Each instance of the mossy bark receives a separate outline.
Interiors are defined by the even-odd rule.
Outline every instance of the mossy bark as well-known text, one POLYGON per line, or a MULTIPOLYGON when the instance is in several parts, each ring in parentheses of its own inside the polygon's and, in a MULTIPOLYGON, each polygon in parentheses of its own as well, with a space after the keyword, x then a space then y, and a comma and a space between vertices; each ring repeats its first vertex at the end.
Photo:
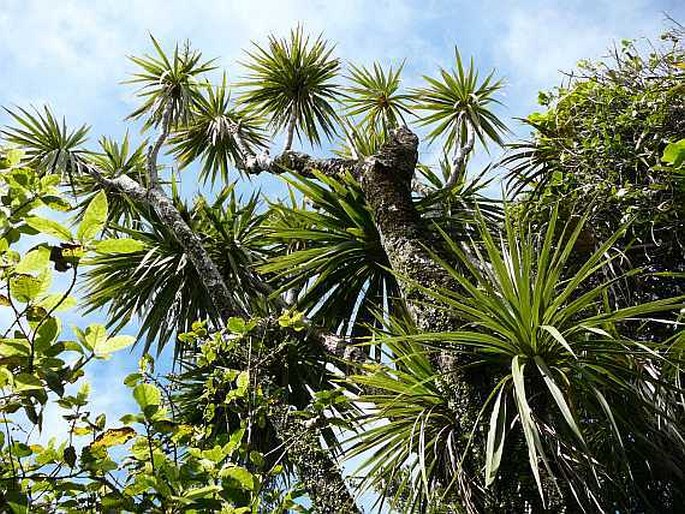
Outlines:
POLYGON ((329 451, 323 446, 316 427, 305 426, 303 422, 291 415, 289 407, 282 402, 275 402, 269 410, 269 419, 283 445, 287 448, 288 459, 296 469, 299 478, 319 514, 361 514, 353 498, 342 475, 340 467, 332 458, 329 451))

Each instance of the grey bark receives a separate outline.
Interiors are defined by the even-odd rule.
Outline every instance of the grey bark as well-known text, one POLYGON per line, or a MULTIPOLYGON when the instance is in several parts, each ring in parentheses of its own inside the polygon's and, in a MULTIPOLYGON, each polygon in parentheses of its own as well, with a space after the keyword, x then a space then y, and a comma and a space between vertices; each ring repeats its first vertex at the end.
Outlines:
POLYGON ((296 111, 294 107, 293 107, 291 112, 290 117, 287 128, 286 134, 286 138, 284 146, 284 152, 285 152, 291 149, 294 137, 297 119, 296 111))
POLYGON ((469 123, 465 122, 466 140, 456 148, 454 156, 451 163, 451 173, 443 189, 448 190, 455 186, 465 164, 468 156, 473 149, 475 141, 475 132, 469 123))

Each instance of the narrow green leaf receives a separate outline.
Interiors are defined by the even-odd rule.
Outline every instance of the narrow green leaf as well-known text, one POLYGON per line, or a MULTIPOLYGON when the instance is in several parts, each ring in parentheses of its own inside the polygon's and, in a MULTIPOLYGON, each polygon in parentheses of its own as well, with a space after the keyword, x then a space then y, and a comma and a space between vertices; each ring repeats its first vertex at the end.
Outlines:
POLYGON ((507 423, 506 404, 506 398, 502 402, 505 389, 505 387, 501 387, 499 391, 492 411, 486 445, 486 466, 485 471, 486 483, 486 487, 490 486, 496 478, 501 461, 505 440, 507 423))
POLYGON ((532 413, 526 397, 524 372, 525 364, 520 362, 520 356, 516 355, 512 360, 512 374, 514 385, 516 402, 528 450, 529 461, 540 495, 544 502, 544 493, 542 487, 538 459, 539 435, 535 424, 532 418, 532 413))
POLYGON ((534 359, 543 379, 559 408, 563 416, 567 423, 581 443, 585 444, 582 434, 564 397, 563 393, 554 380, 550 370, 544 361, 540 356, 535 356, 534 359))
POLYGON ((540 325, 540 328, 547 332, 558 342, 572 355, 577 359, 577 357, 573 350, 569 344, 560 332, 554 326, 548 325, 540 325))

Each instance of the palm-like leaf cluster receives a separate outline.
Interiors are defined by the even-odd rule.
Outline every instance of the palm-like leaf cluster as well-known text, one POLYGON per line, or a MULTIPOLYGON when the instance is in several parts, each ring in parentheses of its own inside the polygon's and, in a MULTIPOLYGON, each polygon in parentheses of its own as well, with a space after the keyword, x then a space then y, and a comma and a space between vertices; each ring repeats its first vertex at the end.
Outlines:
MULTIPOLYGON (((678 299, 663 300, 612 311, 604 303, 615 280, 598 280, 598 275, 612 259, 607 255, 620 233, 606 243, 573 272, 569 273, 569 260, 583 225, 582 221, 567 226, 558 239, 555 214, 541 240, 525 227, 507 221, 504 236, 498 242, 481 223, 482 244, 473 243, 471 254, 449 240, 455 258, 462 264, 459 271, 441 260, 460 290, 426 291, 465 323, 454 332, 402 337, 445 352, 468 356, 469 372, 478 374, 489 387, 483 394, 482 414, 468 445, 484 445, 485 485, 497 499, 497 485, 519 481, 523 471, 504 464, 517 461, 516 450, 523 439, 532 475, 541 496, 545 491, 577 501, 585 510, 607 509, 606 498, 612 498, 624 507, 632 492, 646 486, 633 478, 657 481, 664 475, 677 479, 685 454, 681 431, 673 414, 678 390, 663 372, 668 364, 660 348, 622 336, 624 325, 637 317, 647 322, 654 313, 668 313, 681 308, 678 299), (645 457, 658 455, 659 470, 645 466, 645 457), (479 442, 479 433, 487 434, 487 442, 479 442)), ((417 467, 413 459, 423 460, 418 469, 425 483, 450 488, 460 484, 459 468, 445 483, 445 469, 439 465, 441 457, 431 445, 417 446, 416 439, 433 442, 436 434, 448 434, 454 425, 446 415, 442 432, 432 425, 427 433, 424 410, 417 410, 412 437, 397 437, 391 428, 397 424, 388 413, 406 406, 408 391, 415 391, 428 401, 434 396, 426 390, 425 379, 389 370, 365 379, 386 394, 367 397, 378 409, 370 423, 391 419, 391 427, 362 433, 362 448, 376 446, 381 453, 404 455, 404 459, 371 461, 377 474, 388 477, 398 473, 398 467, 417 467)), ((451 455, 451 461, 459 462, 463 455, 451 455)), ((432 423, 443 419, 439 416, 432 416, 432 423)), ((405 421, 398 428, 410 426, 405 421)))
MULTIPOLYGON (((144 209, 139 211, 143 227, 136 229, 114 226, 121 233, 144 243, 146 248, 140 252, 98 256, 92 260, 85 286, 89 293, 86 299, 89 311, 107 306, 111 326, 118 330, 135 317, 140 320, 140 334, 145 336, 145 351, 156 341, 159 351, 177 333, 188 332, 194 321, 208 319, 216 323, 218 319, 210 298, 204 289, 198 286, 203 283, 180 244, 171 232, 154 213, 144 209)), ((259 302, 267 292, 252 268, 264 259, 259 228, 264 216, 257 213, 258 202, 255 196, 243 203, 236 198, 233 188, 225 188, 211 205, 199 198, 189 210, 178 197, 173 200, 188 225, 203 235, 203 242, 214 259, 233 295, 236 308, 241 312, 263 313, 267 307, 259 302)), ((177 355, 185 350, 180 343, 175 349, 177 355)))
MULTIPOLYGON (((376 489, 379 493, 378 502, 380 506, 386 503, 397 511, 427 512, 451 486, 451 477, 456 476, 459 465, 458 449, 462 437, 458 423, 439 384, 439 378, 426 353, 420 345, 395 339, 385 341, 394 366, 372 368, 370 373, 349 377, 352 382, 371 392, 362 398, 374 407, 358 419, 364 428, 363 435, 351 445, 346 454, 349 459, 368 456, 356 472, 361 479, 360 488, 376 489)), ((397 325, 391 333, 398 334, 397 325)))
POLYGON ((296 301, 298 308, 307 311, 310 317, 323 325, 346 333, 365 333, 364 323, 375 323, 374 311, 382 311, 384 304, 395 312, 400 306, 398 284, 389 269, 389 263, 382 246, 379 235, 359 186, 351 176, 336 180, 316 173, 317 180, 292 175, 286 179, 288 184, 303 195, 310 207, 287 207, 281 204, 272 206, 269 237, 278 246, 273 250, 276 256, 260 268, 264 273, 274 273, 281 285, 279 293, 294 289, 301 291, 296 301))
POLYGON ((350 64, 349 80, 353 83, 346 88, 348 95, 344 100, 348 107, 347 116, 362 116, 361 121, 368 128, 382 134, 386 134, 391 129, 401 124, 406 125, 405 115, 411 115, 409 104, 410 95, 400 93, 399 90, 401 81, 400 77, 403 65, 394 70, 391 66, 386 72, 378 63, 374 63, 371 69, 363 66, 359 67, 350 64))
POLYGON ((416 203, 417 208, 424 218, 436 224, 452 238, 458 240, 463 241, 471 237, 478 240, 478 228, 475 220, 480 217, 492 228, 498 227, 503 219, 503 213, 502 202, 498 199, 489 198, 484 194, 484 190, 493 183, 493 178, 485 178, 494 171, 490 165, 473 177, 468 177, 465 168, 456 181, 454 186, 448 189, 444 187, 453 172, 446 155, 440 162, 437 170, 425 165, 419 165, 416 172, 424 179, 416 203))
POLYGON ((25 153, 25 158, 29 164, 42 172, 47 174, 58 173, 67 175, 70 179, 77 170, 84 156, 85 151, 83 145, 87 139, 89 128, 86 124, 74 130, 68 129, 64 119, 60 122, 50 109, 46 106, 41 110, 34 108, 32 112, 19 106, 15 110, 5 109, 17 125, 10 127, 5 127, 1 132, 8 144, 19 146, 25 153))
POLYGON ((268 119, 270 126, 277 130, 288 130, 287 138, 292 138, 293 131, 300 137, 304 136, 313 144, 320 144, 322 134, 330 139, 335 133, 336 114, 332 104, 338 96, 337 87, 333 81, 341 67, 338 59, 332 56, 333 48, 320 36, 313 40, 305 34, 301 26, 291 31, 289 38, 270 37, 266 48, 254 43, 254 49, 247 52, 248 59, 244 64, 249 73, 245 80, 238 85, 245 89, 239 99, 245 107, 268 119))
POLYGON ((172 55, 168 57, 155 38, 150 36, 155 49, 155 55, 147 55, 142 57, 130 56, 131 61, 140 68, 126 83, 141 85, 137 95, 143 99, 143 103, 129 115, 130 119, 145 118, 143 128, 157 127, 162 122, 167 114, 171 124, 186 123, 192 118, 192 107, 198 96, 198 77, 214 69, 213 60, 203 62, 201 52, 192 49, 187 42, 181 50, 177 44, 172 55))
POLYGON ((425 115, 420 117, 420 125, 433 126, 428 135, 428 140, 433 141, 443 136, 445 137, 445 151, 448 152, 456 147, 459 142, 467 139, 467 131, 472 129, 481 143, 486 147, 489 140, 499 145, 502 144, 502 133, 506 132, 506 127, 490 109, 493 104, 501 104, 494 96, 502 87, 502 80, 494 80, 494 71, 489 74, 481 82, 472 58, 466 68, 458 51, 455 47, 456 69, 449 71, 441 69, 439 78, 424 76, 427 85, 412 91, 415 102, 415 108, 421 111, 426 111, 425 115))
POLYGON ((181 169, 188 166, 199 158, 201 162, 200 180, 210 179, 213 184, 218 177, 224 183, 228 182, 230 168, 241 162, 244 157, 242 150, 236 142, 236 132, 241 139, 244 146, 250 151, 266 146, 267 141, 262 131, 260 122, 235 109, 230 100, 230 91, 224 74, 222 83, 215 87, 206 83, 200 89, 201 93, 194 97, 191 108, 192 116, 185 124, 177 128, 170 139, 172 151, 181 169))

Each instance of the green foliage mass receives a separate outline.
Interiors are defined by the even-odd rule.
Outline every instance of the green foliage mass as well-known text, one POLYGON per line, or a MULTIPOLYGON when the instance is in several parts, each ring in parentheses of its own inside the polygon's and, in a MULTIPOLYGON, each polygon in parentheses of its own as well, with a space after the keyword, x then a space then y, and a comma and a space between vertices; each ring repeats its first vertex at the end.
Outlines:
POLYGON ((481 79, 472 59, 467 65, 456 50, 454 65, 407 92, 402 87, 402 67, 349 65, 346 77, 330 43, 297 27, 285 39, 274 36, 246 52, 243 78, 236 84, 211 82, 217 65, 187 44, 168 52, 152 37, 153 54, 132 59, 140 103, 128 118, 142 122, 143 140, 101 138, 96 149, 87 149, 88 126, 71 129, 48 109, 11 109, 0 151, 0 503, 9 512, 212 512, 250 514, 298 512, 356 513, 355 494, 373 492, 379 506, 406 513, 551 512, 679 512, 684 500, 685 439, 682 398, 683 204, 685 197, 685 109, 682 30, 677 26, 645 56, 634 42, 624 42, 607 61, 583 63, 562 87, 539 97, 545 111, 529 115, 530 140, 512 143, 505 165, 513 199, 506 203, 484 197, 485 175, 503 163, 493 163, 475 177, 467 167, 475 146, 502 145, 506 127, 494 111, 502 84, 492 72, 481 79), (115 422, 90 411, 86 366, 137 344, 140 369, 124 378, 137 408, 115 422), (239 197, 234 180, 262 171, 282 177, 290 198, 239 197), (76 306, 74 289, 81 278, 84 309, 105 312, 107 322, 63 330, 59 313, 76 306), (413 124, 428 142, 442 146, 440 163, 419 162, 406 125, 413 124), (44 427, 48 405, 64 418, 65 436, 35 445, 35 434, 44 427), (179 175, 194 169, 213 189, 188 200, 179 193, 179 175), (160 376, 148 351, 174 343, 174 372, 160 376), (318 148, 326 138, 339 144, 332 159, 319 159, 292 148, 300 142, 318 148), (339 463, 347 457, 363 461, 353 477, 344 477, 339 463), (282 135, 285 149, 274 158, 268 152, 282 135), (138 321, 137 338, 120 332, 138 321))
MULTIPOLYGON (((521 192, 527 198, 523 204, 529 215, 545 220, 549 206, 561 202, 562 212, 568 214, 590 212, 582 246, 590 247, 607 238, 627 221, 632 221, 620 246, 625 249, 627 262, 623 268, 644 266, 649 272, 682 271, 681 258, 685 233, 682 205, 685 200, 683 187, 677 169, 682 163, 678 156, 678 142, 685 132, 685 71, 682 64, 685 59, 681 32, 675 29, 663 35, 664 43, 645 52, 637 42, 626 40, 613 50, 610 57, 600 62, 582 61, 564 85, 549 93, 540 93, 539 100, 545 110, 531 114, 525 121, 532 129, 532 139, 512 145, 513 153, 505 162, 510 168, 510 179, 514 192, 521 192)), ((652 276, 639 279, 631 288, 638 298, 647 299, 671 293, 673 287, 683 292, 682 281, 671 280, 668 285, 652 276)))
MULTIPOLYGON (((59 314, 75 306, 73 290, 80 268, 95 265, 102 256, 122 256, 141 251, 140 239, 98 239, 108 218, 107 196, 101 191, 87 204, 77 226, 71 229, 54 220, 43 217, 49 207, 68 208, 57 186, 60 177, 51 174, 41 178, 34 169, 21 165, 22 152, 11 150, 2 152, 0 175, 3 205, 2 236, 0 240, 1 278, 0 308, 9 313, 0 341, 0 503, 12 513, 79 512, 96 509, 106 512, 197 512, 252 513, 270 504, 269 512, 305 511, 294 503, 300 493, 296 488, 279 493, 279 466, 265 467, 264 459, 245 442, 245 425, 238 423, 220 437, 207 438, 201 427, 185 424, 176 416, 171 383, 153 374, 154 360, 146 355, 140 360, 140 369, 124 379, 140 410, 125 415, 117 422, 108 424, 106 414, 94 414, 89 407, 89 386, 83 372, 93 359, 105 359, 137 342, 133 336, 113 335, 102 325, 92 324, 86 328, 72 327, 73 341, 63 332, 59 314), (46 408, 55 409, 64 421, 64 439, 52 438, 44 445, 33 442, 33 433, 44 428, 46 408), (72 275, 66 290, 53 291, 49 287, 56 272, 72 275)), ((245 382, 241 394, 248 393, 245 382)))

